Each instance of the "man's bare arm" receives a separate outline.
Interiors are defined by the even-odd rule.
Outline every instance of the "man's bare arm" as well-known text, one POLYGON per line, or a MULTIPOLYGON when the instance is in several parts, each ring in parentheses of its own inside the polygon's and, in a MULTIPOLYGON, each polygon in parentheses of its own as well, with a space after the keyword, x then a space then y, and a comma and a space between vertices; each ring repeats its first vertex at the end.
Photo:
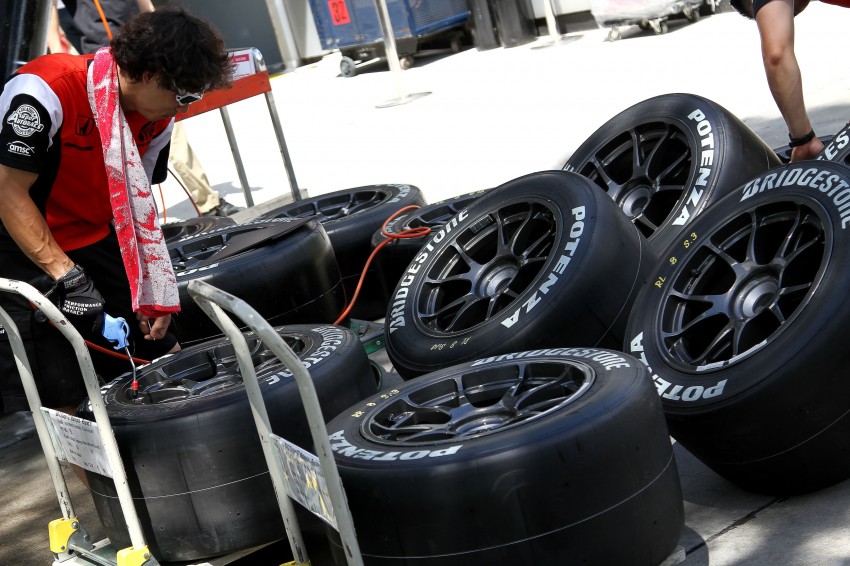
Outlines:
POLYGON ((73 267, 74 263, 61 249, 53 237, 44 218, 30 197, 29 190, 37 178, 36 174, 0 165, 0 221, 21 249, 33 262, 54 279, 58 279, 73 267))

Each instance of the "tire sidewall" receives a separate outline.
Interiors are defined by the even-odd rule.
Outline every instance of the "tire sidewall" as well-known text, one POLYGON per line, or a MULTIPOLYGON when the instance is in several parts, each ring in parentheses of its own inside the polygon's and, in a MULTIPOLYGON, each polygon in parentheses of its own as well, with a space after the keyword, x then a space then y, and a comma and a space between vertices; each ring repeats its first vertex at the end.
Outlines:
POLYGON ((546 346, 561 346, 564 327, 575 321, 589 320, 586 309, 600 309, 611 324, 583 329, 573 346, 619 347, 621 342, 612 335, 622 336, 625 329, 627 292, 619 297, 609 276, 613 273, 628 273, 628 286, 637 292, 643 254, 637 251, 645 243, 633 225, 617 210, 612 201, 581 176, 559 171, 549 171, 525 176, 507 183, 478 199, 432 236, 409 266, 394 290, 386 315, 387 349, 392 361, 402 375, 432 371, 456 363, 494 354, 546 346), (419 296, 430 269, 458 235, 469 229, 491 212, 513 203, 528 202, 532 199, 544 204, 552 211, 557 226, 549 256, 536 278, 508 307, 475 327, 457 332, 445 333, 429 330, 417 316, 419 296), (588 298, 580 305, 567 299, 567 295, 588 298))
MULTIPOLYGON (((310 221, 272 242, 259 244, 238 255, 199 267, 175 273, 181 307, 181 312, 173 319, 181 344, 188 345, 221 335, 221 331, 203 311, 188 292, 189 282, 199 280, 243 298, 272 324, 278 325, 290 323, 332 323, 344 308, 345 298, 340 274, 329 238, 318 222, 310 221)), ((222 228, 182 239, 173 245, 187 246, 221 232, 239 232, 247 228, 270 229, 280 223, 290 223, 290 219, 273 219, 222 228)))

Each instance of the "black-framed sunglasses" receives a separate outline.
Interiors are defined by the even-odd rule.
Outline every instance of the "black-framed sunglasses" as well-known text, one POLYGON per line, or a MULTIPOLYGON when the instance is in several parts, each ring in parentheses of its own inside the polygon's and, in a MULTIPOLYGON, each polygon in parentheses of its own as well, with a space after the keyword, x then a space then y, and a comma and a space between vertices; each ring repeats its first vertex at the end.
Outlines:
POLYGON ((179 88, 178 89, 175 84, 172 88, 176 93, 175 98, 179 106, 186 106, 192 103, 202 100, 205 92, 209 88, 209 84, 204 90, 195 93, 189 92, 179 88))

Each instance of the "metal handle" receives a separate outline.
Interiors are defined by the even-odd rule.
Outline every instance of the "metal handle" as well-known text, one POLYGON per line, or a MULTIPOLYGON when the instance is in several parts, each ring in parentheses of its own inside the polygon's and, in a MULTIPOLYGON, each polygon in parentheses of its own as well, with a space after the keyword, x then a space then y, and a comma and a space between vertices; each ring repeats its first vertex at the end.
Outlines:
MULTIPOLYGON (((120 505, 126 521, 132 545, 136 549, 145 548, 145 540, 129 487, 125 470, 108 416, 100 394, 100 389, 90 355, 82 337, 55 305, 29 284, 0 277, 0 291, 20 294, 39 308, 71 344, 77 356, 88 396, 90 400, 98 430, 103 442, 104 450, 113 473, 113 477, 120 505)), ((0 322, 7 330, 30 407, 42 446, 48 461, 49 468, 64 516, 67 520, 73 513, 65 482, 58 464, 40 408, 41 402, 18 329, 5 310, 0 307, 0 322)))
MULTIPOLYGON (((230 340, 235 350, 270 472, 276 467, 270 439, 270 427, 268 417, 245 338, 230 318, 225 315, 222 309, 226 309, 244 322, 281 361, 294 377, 302 400, 313 440, 327 484, 347 561, 350 566, 362 566, 363 562, 353 525, 353 521, 342 484, 330 445, 324 419, 313 382, 300 360, 268 322, 244 301, 200 280, 192 280, 188 286, 188 291, 193 298, 230 340)), ((271 473, 295 559, 307 558, 297 521, 291 508, 292 504, 282 485, 282 473, 271 473)))

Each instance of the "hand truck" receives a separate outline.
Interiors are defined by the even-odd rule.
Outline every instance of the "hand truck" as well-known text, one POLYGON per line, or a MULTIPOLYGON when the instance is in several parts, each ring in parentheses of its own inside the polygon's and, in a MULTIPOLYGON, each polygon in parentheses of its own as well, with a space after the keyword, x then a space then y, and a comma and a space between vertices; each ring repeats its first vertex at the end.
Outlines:
MULTIPOLYGON (((120 505, 130 534, 131 548, 114 549, 107 539, 94 543, 76 515, 59 462, 65 459, 55 443, 55 430, 43 413, 40 398, 19 330, 9 314, 0 305, 0 325, 6 330, 32 415, 38 437, 59 502, 62 518, 48 522, 49 547, 55 558, 53 565, 156 566, 160 564, 148 549, 129 488, 126 473, 100 391, 100 387, 88 350, 82 337, 53 303, 32 286, 24 282, 0 278, 0 291, 22 295, 45 315, 72 345, 79 363, 106 461, 111 469, 120 505)), ((293 375, 299 388, 315 444, 318 448, 321 470, 324 475, 349 566, 363 566, 362 557, 354 534, 353 523, 333 456, 313 383, 308 373, 296 356, 267 322, 245 302, 201 281, 194 281, 189 286, 190 294, 230 339, 235 349, 286 529, 294 560, 284 566, 310 566, 292 502, 283 488, 282 466, 270 443, 282 440, 271 433, 268 418, 245 339, 234 323, 222 313, 221 305, 241 318, 279 358, 293 375)), ((197 566, 222 566, 252 553, 264 545, 213 559, 197 566)))

